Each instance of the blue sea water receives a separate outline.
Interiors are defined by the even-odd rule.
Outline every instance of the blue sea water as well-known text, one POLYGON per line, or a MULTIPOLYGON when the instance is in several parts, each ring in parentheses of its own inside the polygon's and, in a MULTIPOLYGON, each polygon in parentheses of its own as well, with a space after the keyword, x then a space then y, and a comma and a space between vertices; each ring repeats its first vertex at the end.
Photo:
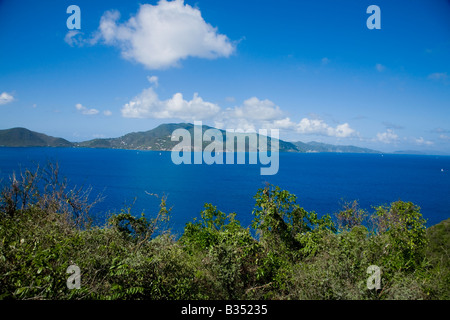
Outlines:
POLYGON ((168 207, 172 207, 171 225, 174 232, 180 234, 185 224, 195 217, 199 217, 205 203, 211 203, 226 213, 235 212, 242 225, 247 226, 251 224, 255 201, 253 197, 267 182, 281 187, 296 195, 298 203, 308 211, 314 211, 320 215, 333 214, 341 209, 343 201, 358 200, 361 207, 372 213, 372 206, 387 204, 397 200, 411 201, 420 207, 428 227, 450 217, 450 156, 395 155, 391 154, 291 153, 279 153, 279 173, 271 176, 260 176, 260 165, 241 164, 205 165, 175 165, 171 160, 171 152, 97 149, 58 148, 0 148, 0 178, 5 183, 14 170, 17 174, 21 169, 35 167, 38 163, 42 166, 49 162, 58 162, 62 176, 66 177, 72 186, 92 187, 92 195, 102 193, 105 199, 95 207, 96 214, 117 211, 133 203, 132 212, 139 215, 143 210, 148 217, 154 217, 159 210, 159 199, 148 194, 166 195, 168 207))

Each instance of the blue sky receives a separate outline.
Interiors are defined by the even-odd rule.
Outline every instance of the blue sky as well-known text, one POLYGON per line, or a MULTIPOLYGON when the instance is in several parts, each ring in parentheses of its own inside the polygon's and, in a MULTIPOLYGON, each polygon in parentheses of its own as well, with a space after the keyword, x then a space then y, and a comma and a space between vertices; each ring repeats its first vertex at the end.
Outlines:
POLYGON ((149 130, 162 123, 202 121, 206 124, 227 129, 280 129, 280 138, 293 141, 320 141, 328 143, 362 146, 384 151, 415 150, 450 153, 450 2, 446 0, 353 1, 349 0, 289 1, 240 0, 215 1, 209 0, 187 1, 40 1, 0 0, 0 129, 22 127, 77 142, 98 137, 117 137, 129 132, 149 130), (77 5, 81 10, 81 30, 68 30, 66 23, 70 15, 66 12, 68 5, 77 5), (370 15, 366 11, 370 5, 377 5, 381 11, 381 29, 367 29, 366 22, 370 15))

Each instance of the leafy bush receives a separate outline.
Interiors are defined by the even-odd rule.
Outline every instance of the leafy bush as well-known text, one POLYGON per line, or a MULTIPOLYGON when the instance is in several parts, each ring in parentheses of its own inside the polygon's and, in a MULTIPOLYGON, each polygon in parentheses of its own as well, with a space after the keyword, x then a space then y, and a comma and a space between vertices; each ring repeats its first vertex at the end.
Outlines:
POLYGON ((419 208, 413 203, 398 201, 386 206, 377 206, 372 214, 360 209, 357 202, 345 203, 342 211, 336 214, 336 223, 327 214, 319 218, 315 212, 308 212, 298 205, 296 197, 285 190, 269 185, 256 193, 252 228, 243 228, 234 213, 226 214, 211 204, 206 204, 199 217, 187 223, 180 238, 176 239, 166 227, 170 212, 163 196, 155 218, 134 214, 131 207, 112 214, 104 225, 94 225, 90 210, 100 197, 90 202, 89 190, 79 188, 69 189, 67 182, 59 177, 58 166, 50 165, 45 168, 13 176, 0 192, 0 299, 449 299, 450 276, 449 267, 449 220, 427 230, 419 208), (67 267, 77 265, 81 271, 81 288, 70 290, 67 286, 67 267), (367 289, 368 269, 373 264, 381 269, 381 288, 371 290, 367 289))

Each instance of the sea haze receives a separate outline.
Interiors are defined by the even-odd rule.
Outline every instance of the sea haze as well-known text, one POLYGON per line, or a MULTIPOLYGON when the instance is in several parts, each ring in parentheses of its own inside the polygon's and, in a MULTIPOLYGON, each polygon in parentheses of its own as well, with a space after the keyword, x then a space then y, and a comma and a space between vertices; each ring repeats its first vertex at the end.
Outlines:
POLYGON ((0 148, 0 176, 4 185, 8 180, 8 176, 22 168, 34 168, 38 163, 42 166, 49 162, 58 162, 63 176, 69 180, 71 186, 91 186, 93 196, 101 192, 105 199, 95 207, 95 212, 101 219, 105 212, 112 212, 133 204, 132 212, 137 215, 144 211, 147 216, 154 217, 159 209, 159 199, 148 194, 167 195, 167 205, 172 208, 171 228, 174 232, 180 234, 185 224, 200 215, 204 203, 211 203, 226 213, 235 212, 244 227, 250 225, 255 201, 253 197, 267 182, 281 187, 296 195, 298 203, 307 210, 317 212, 320 216, 327 213, 333 214, 341 209, 343 201, 358 200, 362 208, 373 211, 372 206, 387 204, 397 200, 410 201, 420 206, 428 227, 450 217, 450 156, 326 153, 279 153, 279 172, 272 176, 260 176, 260 165, 241 164, 205 165, 176 165, 171 162, 171 152, 104 149, 65 148, 0 148))

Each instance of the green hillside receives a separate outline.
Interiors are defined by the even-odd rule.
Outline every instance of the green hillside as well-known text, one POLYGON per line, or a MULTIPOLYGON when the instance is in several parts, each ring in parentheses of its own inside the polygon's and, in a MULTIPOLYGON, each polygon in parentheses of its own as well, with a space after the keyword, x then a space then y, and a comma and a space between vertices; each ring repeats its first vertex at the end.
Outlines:
POLYGON ((61 138, 52 137, 44 134, 35 132, 24 128, 11 128, 13 129, 0 130, 0 146, 7 147, 72 147, 73 143, 61 138))
MULTIPOLYGON (((78 143, 77 146, 81 147, 96 148, 113 148, 122 149, 145 150, 169 151, 180 142, 171 140, 172 134, 176 129, 184 129, 188 130, 191 136, 191 144, 193 149, 194 140, 194 125, 189 123, 172 124, 162 124, 151 130, 143 132, 138 132, 130 133, 118 138, 96 139, 78 143)), ((294 144, 280 140, 279 142, 280 152, 298 152, 300 151, 294 144)), ((224 138, 223 142, 224 152, 226 147, 225 138, 227 134, 225 130, 216 129, 219 130, 224 138)), ((249 145, 248 142, 245 149, 240 149, 235 145, 234 150, 240 152, 249 150, 249 145)), ((215 129, 215 128, 204 125, 202 127, 202 135, 209 129, 215 129)), ((259 145, 250 143, 250 149, 255 150, 259 145)), ((212 142, 206 140, 203 144, 203 149, 212 142)), ((242 136, 247 134, 241 133, 237 133, 236 136, 242 136)), ((271 144, 271 140, 269 136, 268 141, 269 147, 271 144)))
POLYGON ((350 146, 336 145, 321 143, 313 141, 308 143, 300 142, 293 142, 298 147, 300 151, 305 152, 326 152, 347 153, 381 153, 381 152, 374 150, 366 148, 362 148, 354 146, 350 146))

